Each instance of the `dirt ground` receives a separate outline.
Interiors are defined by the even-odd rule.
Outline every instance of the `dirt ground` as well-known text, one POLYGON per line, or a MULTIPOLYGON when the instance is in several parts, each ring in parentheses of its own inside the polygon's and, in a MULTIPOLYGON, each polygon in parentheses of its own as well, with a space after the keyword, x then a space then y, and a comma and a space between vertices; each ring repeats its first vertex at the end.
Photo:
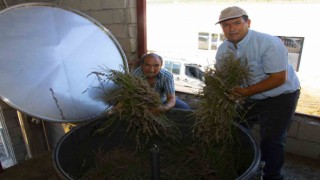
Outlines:
MULTIPOLYGON (((57 174, 54 168, 52 158, 52 152, 50 151, 40 156, 29 160, 28 160, 23 163, 16 165, 6 169, 2 172, 0 172, 0 179, 3 180, 63 180, 57 174)), ((285 164, 284 163, 283 171, 286 177, 285 180, 304 179, 316 180, 320 175, 320 167, 319 163, 315 160, 309 159, 291 154, 287 154, 285 164)))
POLYGON ((301 113, 313 115, 318 116, 320 116, 320 95, 319 90, 318 90, 314 88, 302 88, 301 91, 300 97, 296 111, 301 113))
POLYGON ((61 179, 57 174, 53 164, 52 154, 52 150, 48 152, 39 156, 23 162, 6 169, 2 172, 0 174, 0 179, 3 180, 59 180, 61 179))

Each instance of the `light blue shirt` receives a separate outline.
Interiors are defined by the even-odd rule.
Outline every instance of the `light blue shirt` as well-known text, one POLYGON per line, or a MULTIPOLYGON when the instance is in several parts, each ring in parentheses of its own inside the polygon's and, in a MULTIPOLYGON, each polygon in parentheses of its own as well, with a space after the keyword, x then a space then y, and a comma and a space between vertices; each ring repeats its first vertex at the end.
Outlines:
POLYGON ((234 53, 235 57, 242 60, 246 59, 248 61, 249 69, 253 75, 252 83, 251 81, 250 84, 251 85, 255 84, 265 79, 269 76, 268 73, 275 73, 287 70, 287 78, 286 82, 282 85, 278 87, 271 90, 267 91, 252 96, 249 98, 256 99, 264 99, 268 97, 274 97, 284 93, 288 93, 293 92, 300 88, 300 83, 298 78, 292 66, 288 62, 288 52, 286 48, 280 39, 280 38, 252 30, 249 30, 248 34, 237 44, 237 48, 229 41, 224 41, 219 47, 216 56, 216 62, 218 65, 221 60, 221 55, 230 51, 234 53))
MULTIPOLYGON (((156 92, 158 92, 160 95, 161 100, 163 103, 166 102, 166 95, 173 95, 175 94, 174 79, 172 74, 168 71, 164 69, 161 69, 159 73, 156 77, 156 83, 154 88, 156 92)), ((135 70, 134 70, 132 74, 136 76, 145 77, 145 76, 142 71, 141 67, 139 67, 135 70)))

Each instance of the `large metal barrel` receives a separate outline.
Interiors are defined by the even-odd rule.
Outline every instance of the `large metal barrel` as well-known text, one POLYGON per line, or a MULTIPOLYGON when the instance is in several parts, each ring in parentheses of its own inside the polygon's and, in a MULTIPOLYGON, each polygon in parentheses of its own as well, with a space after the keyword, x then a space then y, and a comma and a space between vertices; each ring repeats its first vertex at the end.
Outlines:
MULTIPOLYGON (((97 136, 92 136, 92 132, 98 123, 102 124, 103 120, 97 120, 91 121, 76 127, 61 138, 54 150, 53 156, 55 169, 60 176, 65 179, 76 179, 79 177, 79 173, 84 169, 89 168, 94 165, 95 157, 95 153, 99 150, 108 150, 113 148, 122 144, 131 143, 125 135, 125 131, 120 128, 110 136, 108 134, 97 136)), ((245 167, 241 167, 241 172, 237 179, 250 179, 255 176, 258 170, 260 161, 260 150, 256 141, 250 133, 243 127, 237 123, 234 123, 237 135, 239 138, 242 150, 247 155, 244 157, 239 157, 241 162, 241 158, 245 158, 245 167)), ((168 118, 176 122, 182 124, 188 119, 193 118, 190 110, 171 110, 167 115, 168 118)))

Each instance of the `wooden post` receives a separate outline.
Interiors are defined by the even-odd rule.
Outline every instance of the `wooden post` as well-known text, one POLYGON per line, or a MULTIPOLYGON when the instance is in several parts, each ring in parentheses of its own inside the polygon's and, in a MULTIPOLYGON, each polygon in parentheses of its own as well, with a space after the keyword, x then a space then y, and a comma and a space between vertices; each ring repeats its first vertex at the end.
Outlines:
POLYGON ((39 119, 39 123, 33 122, 32 121, 32 117, 26 115, 18 111, 18 116, 22 132, 26 147, 29 158, 36 156, 48 151, 47 146, 46 139, 44 133, 43 127, 39 119))
POLYGON ((138 58, 141 58, 142 55, 146 53, 147 53, 147 38, 146 19, 146 0, 137 0, 137 30, 138 48, 138 58))

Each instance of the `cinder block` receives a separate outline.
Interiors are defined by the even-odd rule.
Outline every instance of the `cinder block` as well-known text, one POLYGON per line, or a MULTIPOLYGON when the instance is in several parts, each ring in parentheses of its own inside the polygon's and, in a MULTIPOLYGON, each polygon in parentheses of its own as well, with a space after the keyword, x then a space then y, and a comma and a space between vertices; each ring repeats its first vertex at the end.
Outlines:
POLYGON ((22 133, 21 127, 15 127, 17 128, 8 129, 9 136, 11 137, 20 136, 22 133))
POLYGON ((298 133, 300 122, 301 121, 298 121, 294 120, 290 128, 289 127, 288 136, 291 137, 298 137, 298 133))
POLYGON ((126 22, 125 15, 125 11, 124 9, 121 9, 117 10, 112 10, 112 17, 110 17, 114 20, 111 22, 116 23, 124 23, 126 22))
POLYGON ((17 144, 13 146, 14 148, 15 154, 20 154, 18 153, 24 152, 22 153, 26 152, 26 147, 24 143, 19 143, 21 144, 17 144))
MULTIPOLYGON (((82 10, 82 14, 83 13, 90 17, 96 20, 94 17, 92 17, 92 12, 95 12, 91 10, 82 10)), ((100 22, 99 21, 99 23, 100 23, 100 22)))
POLYGON ((85 10, 100 10, 101 8, 101 0, 84 0, 80 1, 80 6, 81 4, 80 8, 82 11, 85 10))
POLYGON ((138 53, 137 52, 133 52, 131 53, 125 53, 125 55, 128 61, 133 62, 133 60, 135 64, 138 65, 138 64, 140 60, 138 57, 138 53))
POLYGON ((126 9, 126 22, 129 23, 137 23, 137 12, 136 8, 128 8, 130 9, 126 9))
POLYGON ((15 156, 18 163, 21 162, 22 162, 28 158, 29 158, 26 151, 24 152, 15 153, 15 156))
POLYGON ((7 103, 0 99, 0 108, 4 110, 4 109, 11 108, 7 103))
POLYGON ((125 53, 125 54, 127 58, 129 67, 129 71, 132 72, 139 66, 139 63, 140 59, 139 61, 138 56, 136 52, 131 52, 133 53, 125 53))
POLYGON ((112 16, 112 10, 105 10, 103 11, 91 11, 91 17, 98 21, 99 23, 104 24, 112 24, 112 18, 108 18, 112 16))
POLYGON ((125 24, 111 24, 113 25, 108 25, 108 27, 107 27, 111 33, 111 34, 115 36, 118 41, 120 40, 118 39, 124 38, 129 39, 128 34, 128 26, 125 24))
POLYGON ((130 43, 131 41, 130 45, 131 43, 131 52, 136 52, 137 50, 137 39, 133 38, 130 38, 130 43))
MULTIPOLYGON (((113 9, 122 8, 126 8, 127 2, 127 0, 106 0, 101 0, 101 9, 113 9)), ((128 0, 128 1, 132 1, 130 0, 128 0)))
POLYGON ((127 7, 132 8, 136 8, 137 1, 135 0, 128 0, 127 3, 128 3, 127 7))
MULTIPOLYGON (((60 5, 75 9, 77 10, 81 10, 82 6, 80 5, 82 4, 81 1, 83 0, 64 0, 59 2, 60 5)), ((91 1, 89 0, 88 0, 86 1, 91 1)))
POLYGON ((3 115, 4 118, 6 122, 9 121, 17 122, 19 123, 17 111, 14 109, 7 109, 2 111, 3 115))
POLYGON ((117 38, 117 39, 121 46, 124 51, 124 52, 128 53, 126 52, 134 52, 132 51, 131 42, 129 38, 117 38))
POLYGON ((137 39, 137 28, 136 24, 130 24, 129 26, 128 24, 129 38, 131 38, 137 39))
POLYGON ((8 131, 9 130, 15 128, 20 127, 20 123, 19 122, 18 117, 13 118, 5 117, 4 116, 5 124, 5 125, 8 131))
POLYGON ((20 127, 20 125, 18 119, 9 119, 11 120, 7 120, 5 121, 7 129, 12 129, 13 128, 20 127))
POLYGON ((125 52, 131 53, 136 51, 137 47, 136 40, 134 39, 124 38, 120 38, 118 39, 120 44, 121 44, 122 48, 125 52))
POLYGON ((316 143, 312 142, 310 142, 295 138, 289 138, 287 139, 286 148, 286 152, 287 152, 305 157, 314 159, 319 160, 320 158, 320 145, 316 143))
POLYGON ((120 10, 109 10, 93 11, 91 12, 91 16, 100 23, 103 24, 110 24, 121 23, 125 23, 125 11, 122 9, 118 9, 120 10))
POLYGON ((310 122, 301 122, 299 128, 298 138, 304 140, 313 142, 318 143, 320 144, 320 123, 310 122))
POLYGON ((11 142, 13 145, 20 144, 24 144, 24 141, 21 135, 13 137, 10 138, 11 142))

